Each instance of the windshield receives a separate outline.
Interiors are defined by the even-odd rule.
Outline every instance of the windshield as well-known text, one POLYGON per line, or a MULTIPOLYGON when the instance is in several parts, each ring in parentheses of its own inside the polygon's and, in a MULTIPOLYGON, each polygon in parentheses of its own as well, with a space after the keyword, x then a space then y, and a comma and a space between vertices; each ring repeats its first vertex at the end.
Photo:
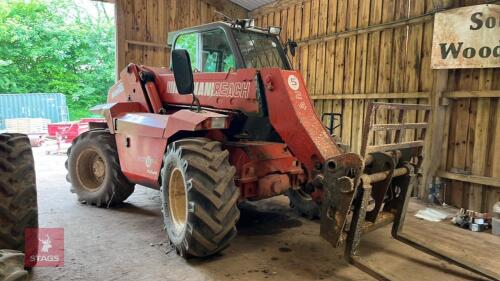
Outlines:
POLYGON ((234 56, 232 52, 226 36, 222 29, 216 29, 212 30, 183 34, 179 35, 176 40, 174 49, 185 49, 189 53, 193 70, 204 72, 226 72, 237 67, 234 56))
POLYGON ((283 69, 288 69, 287 65, 284 61, 284 56, 281 55, 280 44, 275 36, 262 33, 242 31, 243 30, 234 30, 234 34, 242 55, 244 63, 246 68, 260 68, 277 67, 283 69))

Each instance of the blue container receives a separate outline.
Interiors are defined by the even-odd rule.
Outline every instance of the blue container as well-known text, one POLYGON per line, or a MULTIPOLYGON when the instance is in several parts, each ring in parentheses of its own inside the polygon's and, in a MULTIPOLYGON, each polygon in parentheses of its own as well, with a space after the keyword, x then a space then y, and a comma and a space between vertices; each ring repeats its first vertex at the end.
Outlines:
POLYGON ((5 129, 5 119, 20 118, 41 118, 50 119, 52 123, 61 122, 67 122, 69 119, 68 108, 66 102, 66 97, 60 93, 31 93, 27 94, 0 94, 0 130, 5 129))

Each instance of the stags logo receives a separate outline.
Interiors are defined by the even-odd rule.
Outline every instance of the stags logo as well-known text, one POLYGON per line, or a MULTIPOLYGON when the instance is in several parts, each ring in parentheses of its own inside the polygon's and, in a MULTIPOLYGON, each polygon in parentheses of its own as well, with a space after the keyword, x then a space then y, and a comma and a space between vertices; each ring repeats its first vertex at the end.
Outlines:
MULTIPOLYGON (((194 89, 195 95, 199 96, 216 97, 239 98, 248 98, 249 94, 250 82, 195 82, 194 89)), ((177 87, 174 81, 169 81, 167 85, 168 91, 170 93, 178 93, 177 87)))
POLYGON ((45 241, 39 238, 39 240, 42 244, 42 245, 41 249, 40 249, 42 253, 48 253, 50 248, 52 248, 52 243, 48 234, 47 233, 45 241))
POLYGON ((25 267, 58 267, 64 265, 64 228, 29 228, 25 230, 25 267))

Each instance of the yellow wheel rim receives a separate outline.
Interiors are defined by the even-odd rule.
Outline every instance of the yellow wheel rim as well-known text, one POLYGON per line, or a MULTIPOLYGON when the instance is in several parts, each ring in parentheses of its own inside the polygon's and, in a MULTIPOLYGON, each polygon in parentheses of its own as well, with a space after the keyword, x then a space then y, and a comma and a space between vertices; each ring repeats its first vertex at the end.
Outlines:
POLYGON ((170 214, 171 214, 173 224, 176 232, 182 230, 185 226, 187 219, 187 198, 184 177, 180 169, 176 168, 172 172, 170 176, 168 188, 170 214))
POLYGON ((104 180, 106 173, 106 167, 105 163, 103 159, 95 150, 91 149, 84 149, 78 156, 76 163, 76 170, 78 179, 82 185, 85 189, 92 192, 98 190, 101 186, 104 180))

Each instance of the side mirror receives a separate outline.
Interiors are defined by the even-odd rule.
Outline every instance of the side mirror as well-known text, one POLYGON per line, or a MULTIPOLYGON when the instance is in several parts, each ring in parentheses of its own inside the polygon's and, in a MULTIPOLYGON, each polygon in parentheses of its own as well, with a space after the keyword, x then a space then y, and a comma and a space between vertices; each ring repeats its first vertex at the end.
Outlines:
POLYGON ((177 89, 179 94, 184 95, 193 94, 194 90, 194 82, 192 69, 189 54, 187 50, 181 49, 172 50, 172 68, 177 89))

